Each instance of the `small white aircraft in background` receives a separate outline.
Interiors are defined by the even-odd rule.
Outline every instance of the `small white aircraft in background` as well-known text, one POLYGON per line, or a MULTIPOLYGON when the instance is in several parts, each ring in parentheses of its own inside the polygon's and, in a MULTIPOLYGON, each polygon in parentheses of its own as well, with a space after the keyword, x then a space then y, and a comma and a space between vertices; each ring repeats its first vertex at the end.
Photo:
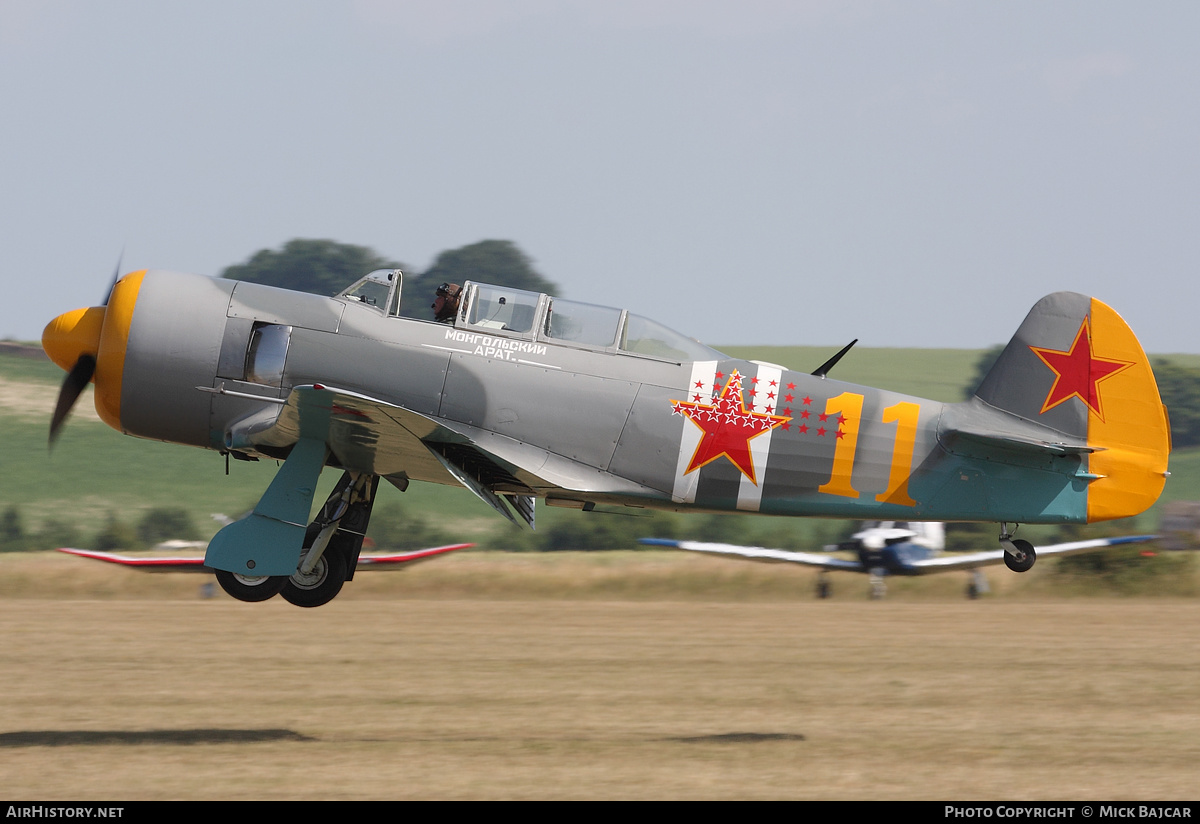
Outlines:
MULTIPOLYGON (((939 522, 867 521, 847 542, 825 547, 826 552, 839 551, 855 552, 857 557, 852 560, 826 554, 724 544, 660 539, 643 539, 642 543, 704 553, 733 556, 762 562, 799 564, 821 568, 816 592, 819 598, 828 598, 832 589, 826 574, 832 569, 870 575, 871 598, 879 599, 886 595, 886 576, 915 576, 962 569, 971 573, 966 595, 972 599, 990 590, 981 568, 1005 563, 1005 550, 944 554, 945 538, 944 524, 939 522)), ((1138 543, 1155 540, 1158 535, 1140 535, 1079 541, 1037 548, 1038 556, 1068 555, 1115 545, 1138 543)))

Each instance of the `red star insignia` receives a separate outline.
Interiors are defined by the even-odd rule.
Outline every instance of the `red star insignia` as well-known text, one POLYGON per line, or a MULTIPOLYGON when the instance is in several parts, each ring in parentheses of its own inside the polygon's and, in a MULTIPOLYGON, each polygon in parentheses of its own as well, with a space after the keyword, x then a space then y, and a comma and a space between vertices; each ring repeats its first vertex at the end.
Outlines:
POLYGON ((712 406, 691 402, 672 401, 673 410, 685 416, 703 431, 703 435, 684 474, 701 468, 723 456, 727 458, 753 483, 757 484, 755 469, 749 443, 751 439, 788 422, 790 418, 765 412, 755 412, 747 408, 742 396, 741 377, 735 369, 731 374, 719 397, 714 398, 712 406))
POLYGON ((1093 353, 1089 319, 1085 318, 1069 350, 1065 352, 1037 347, 1030 347, 1040 360, 1055 373, 1056 377, 1040 412, 1044 413, 1075 396, 1103 421, 1103 408, 1099 387, 1100 382, 1133 366, 1132 362, 1097 357, 1093 353))

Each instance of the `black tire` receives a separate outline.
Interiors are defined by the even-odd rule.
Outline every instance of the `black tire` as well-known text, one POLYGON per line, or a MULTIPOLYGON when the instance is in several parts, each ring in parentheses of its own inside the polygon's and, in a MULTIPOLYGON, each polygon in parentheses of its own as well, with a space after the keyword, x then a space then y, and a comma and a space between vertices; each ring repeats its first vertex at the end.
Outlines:
MULTIPOLYGON (((286 578, 281 593, 285 600, 294 605, 307 608, 317 607, 328 603, 339 593, 347 577, 347 564, 344 554, 328 546, 310 574, 304 577, 298 571, 290 577, 286 578)), ((301 566, 305 556, 301 555, 301 566)))
POLYGON ((829 582, 824 580, 820 580, 817 585, 816 590, 817 599, 829 599, 831 592, 831 588, 829 582))
POLYGON ((1015 572, 1025 572, 1032 568, 1036 560, 1036 553, 1033 546, 1027 541, 1018 539, 1013 541, 1013 544, 1023 557, 1016 557, 1008 552, 1004 552, 1004 561, 1006 566, 1011 570, 1015 572))
POLYGON ((254 603, 268 600, 280 592, 288 580, 287 576, 245 576, 217 569, 215 573, 217 581, 225 592, 237 600, 254 603))

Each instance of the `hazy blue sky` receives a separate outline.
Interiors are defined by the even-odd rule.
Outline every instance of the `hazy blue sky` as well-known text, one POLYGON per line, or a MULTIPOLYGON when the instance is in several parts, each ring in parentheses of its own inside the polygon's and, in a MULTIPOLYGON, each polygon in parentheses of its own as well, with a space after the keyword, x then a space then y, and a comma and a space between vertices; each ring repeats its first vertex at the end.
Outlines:
POLYGON ((628 307, 716 345, 748 343, 936 347, 981 347, 1007 340, 1036 299, 1057 289, 1088 292, 1122 312, 1151 352, 1200 352, 1196 318, 1200 290, 1200 2, 947 2, 940 0, 619 0, 178 2, 118 0, 0 0, 0 213, 3 243, 0 335, 35 340, 53 314, 98 302, 123 247, 125 269, 162 268, 211 274, 297 236, 362 244, 423 270, 440 251, 488 238, 512 239, 572 298, 628 307))

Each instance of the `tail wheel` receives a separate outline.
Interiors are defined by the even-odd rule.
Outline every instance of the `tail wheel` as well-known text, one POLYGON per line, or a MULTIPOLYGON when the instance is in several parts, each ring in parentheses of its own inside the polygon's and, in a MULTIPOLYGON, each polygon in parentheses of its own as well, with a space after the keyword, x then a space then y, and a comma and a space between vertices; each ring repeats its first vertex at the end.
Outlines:
MULTIPOLYGON (((302 573, 299 569, 292 576, 285 578, 281 593, 285 600, 294 605, 309 608, 323 605, 333 599, 340 591, 346 579, 348 566, 344 553, 328 548, 317 561, 310 573, 302 573)), ((302 555, 301 567, 305 557, 302 555)))
POLYGON ((1018 551, 1018 556, 1006 551, 1004 555, 1004 562, 1009 569, 1015 572, 1024 572, 1032 568, 1036 560, 1036 553, 1033 546, 1027 541, 1018 539, 1011 542, 1018 551))
POLYGON ((268 600, 280 592, 289 579, 285 576, 248 576, 217 569, 215 573, 218 582, 224 591, 232 597, 243 602, 260 602, 268 600))

